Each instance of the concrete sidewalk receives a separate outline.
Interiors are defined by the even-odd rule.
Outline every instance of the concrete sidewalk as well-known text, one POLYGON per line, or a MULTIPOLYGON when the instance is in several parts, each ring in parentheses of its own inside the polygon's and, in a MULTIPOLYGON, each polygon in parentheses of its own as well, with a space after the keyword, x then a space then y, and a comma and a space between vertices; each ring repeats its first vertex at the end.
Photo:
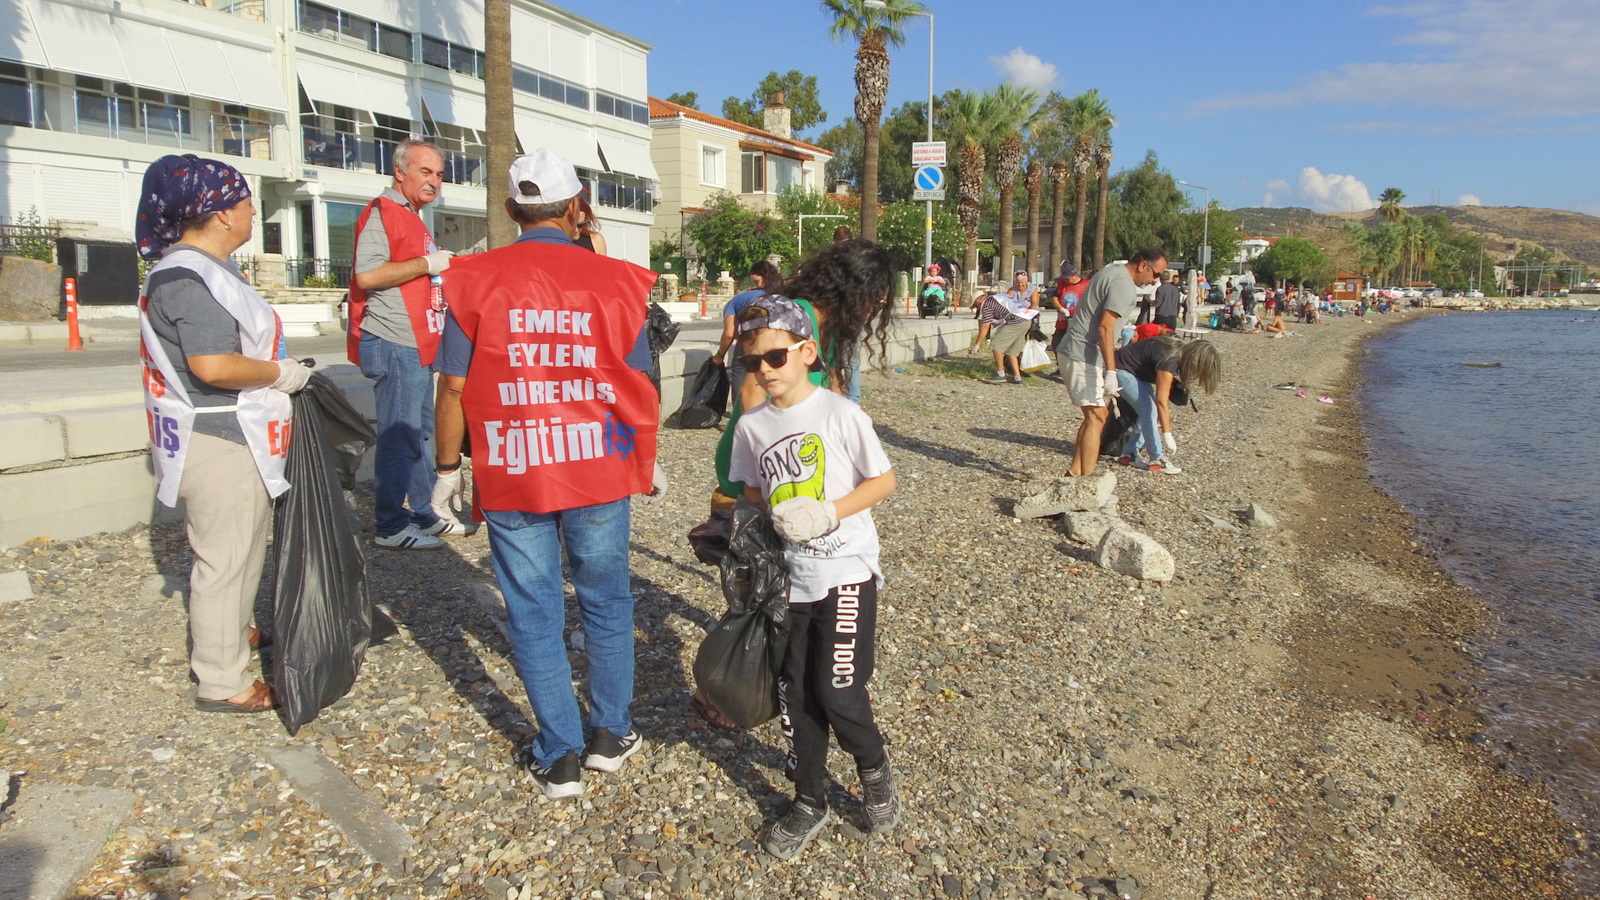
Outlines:
MULTIPOLYGON (((127 337, 90 341, 83 352, 66 352, 64 336, 59 345, 0 343, 0 549, 42 536, 65 540, 99 532, 116 531, 177 515, 155 503, 135 329, 119 321, 107 330, 127 337)), ((944 355, 968 347, 977 328, 970 316, 924 320, 903 315, 895 321, 886 365, 944 355)), ((674 344, 662 357, 662 418, 676 410, 695 375, 715 351, 721 330, 720 319, 684 323, 674 344)), ((317 369, 332 378, 370 421, 375 415, 371 385, 345 357, 342 335, 289 338, 291 356, 317 359, 317 369)))

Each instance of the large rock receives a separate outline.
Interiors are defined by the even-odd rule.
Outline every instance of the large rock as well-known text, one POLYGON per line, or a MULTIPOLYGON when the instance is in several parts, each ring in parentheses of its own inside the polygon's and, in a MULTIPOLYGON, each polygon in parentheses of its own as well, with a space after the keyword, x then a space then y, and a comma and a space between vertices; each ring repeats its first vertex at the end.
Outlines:
POLYGON ((1113 512, 1108 512, 1114 505, 1109 504, 1105 509, 1096 511, 1069 511, 1063 515, 1062 529, 1071 540, 1090 546, 1098 546, 1105 534, 1116 526, 1127 527, 1113 512))
POLYGON ((1277 519, 1259 504, 1252 502, 1246 512, 1246 521, 1251 527, 1266 528, 1270 529, 1280 527, 1277 519))
POLYGON ((1169 581, 1175 576, 1175 560, 1171 553, 1150 537, 1121 527, 1112 527, 1103 537, 1097 549, 1097 563, 1104 568, 1139 579, 1164 582, 1169 581))
POLYGON ((1116 475, 1107 472, 1102 474, 1080 477, 1061 477, 1045 482, 1040 489, 1018 501, 1013 514, 1020 518, 1035 518, 1073 511, 1097 510, 1105 506, 1111 499, 1116 486, 1116 475))
POLYGON ((23 257, 5 256, 0 258, 0 321, 54 321, 57 317, 61 301, 61 268, 57 265, 23 257))

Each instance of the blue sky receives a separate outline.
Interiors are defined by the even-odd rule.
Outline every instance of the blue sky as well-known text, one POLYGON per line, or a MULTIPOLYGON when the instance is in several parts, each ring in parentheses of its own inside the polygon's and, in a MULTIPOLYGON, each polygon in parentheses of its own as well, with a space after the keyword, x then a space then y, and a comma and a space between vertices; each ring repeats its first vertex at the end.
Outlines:
MULTIPOLYGON (((1070 93, 1098 87, 1117 115, 1115 168, 1137 163, 1150 148, 1179 179, 1205 185, 1224 206, 1294 205, 1332 211, 1362 207, 1388 186, 1398 186, 1416 203, 1541 206, 1600 213, 1600 0, 1423 0, 1385 5, 1357 1, 1278 4, 1153 0, 1137 5, 1035 0, 931 0, 937 24, 934 90, 988 88, 1004 80, 1070 93)), ((650 43, 649 84, 654 95, 697 90, 701 108, 716 113, 727 95, 747 96, 769 70, 817 74, 830 126, 852 113, 854 45, 830 43, 825 33, 829 19, 812 0, 611 0, 567 7, 650 43)), ((909 22, 906 46, 894 51, 889 108, 927 94, 928 24, 921 18, 909 22)))

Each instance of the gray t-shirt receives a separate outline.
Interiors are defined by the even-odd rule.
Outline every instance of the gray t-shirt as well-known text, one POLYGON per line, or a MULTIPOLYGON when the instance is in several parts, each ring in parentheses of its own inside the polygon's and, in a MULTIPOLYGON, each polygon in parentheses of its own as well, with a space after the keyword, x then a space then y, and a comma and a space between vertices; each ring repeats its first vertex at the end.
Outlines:
POLYGON ((1156 288, 1154 314, 1158 316, 1175 317, 1179 315, 1183 297, 1183 292, 1181 288, 1167 281, 1156 288))
MULTIPOLYGON (((361 326, 364 333, 371 333, 393 343, 409 347, 416 347, 417 343, 400 289, 396 287, 368 291, 366 308, 361 326)), ((353 273, 361 273, 373 270, 390 261, 389 242, 379 206, 357 235, 353 273)), ((384 190, 381 196, 408 209, 410 205, 404 196, 391 187, 384 190)))
POLYGON ((1074 314, 1070 317, 1066 332, 1057 348, 1059 352, 1067 352, 1093 366, 1101 365, 1098 330, 1103 311, 1109 311, 1125 321, 1135 309, 1138 299, 1135 285, 1125 263, 1112 263, 1095 273, 1074 314))
MULTIPOLYGON (((150 276, 148 286, 148 315, 157 338, 196 409, 235 405, 239 392, 215 387, 197 379, 188 368, 187 356, 225 355, 243 351, 238 322, 214 297, 201 277, 189 269, 174 268, 160 271, 150 276)), ((193 431, 243 444, 246 440, 235 414, 224 412, 196 415, 193 431)), ((193 248, 171 248, 167 252, 198 252, 236 273, 234 265, 193 248)))

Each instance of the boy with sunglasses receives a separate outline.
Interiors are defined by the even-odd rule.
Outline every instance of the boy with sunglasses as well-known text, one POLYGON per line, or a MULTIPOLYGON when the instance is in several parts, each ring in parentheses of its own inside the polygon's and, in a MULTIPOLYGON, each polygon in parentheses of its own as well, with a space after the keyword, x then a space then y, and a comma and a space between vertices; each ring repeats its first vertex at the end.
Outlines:
POLYGON ((867 831, 887 831, 900 820, 900 802, 881 733, 875 723, 866 687, 874 668, 879 542, 869 508, 893 492, 897 481, 869 418, 856 404, 815 384, 807 375, 819 356, 809 315, 790 299, 770 293, 751 303, 738 317, 737 329, 744 366, 771 399, 742 416, 735 430, 730 478, 745 483, 747 501, 769 504, 774 527, 784 539, 791 578, 788 621, 791 634, 779 686, 783 728, 793 747, 796 791, 793 807, 769 829, 762 846, 780 860, 793 858, 831 819, 826 796, 829 731, 854 758, 860 778, 867 831))

